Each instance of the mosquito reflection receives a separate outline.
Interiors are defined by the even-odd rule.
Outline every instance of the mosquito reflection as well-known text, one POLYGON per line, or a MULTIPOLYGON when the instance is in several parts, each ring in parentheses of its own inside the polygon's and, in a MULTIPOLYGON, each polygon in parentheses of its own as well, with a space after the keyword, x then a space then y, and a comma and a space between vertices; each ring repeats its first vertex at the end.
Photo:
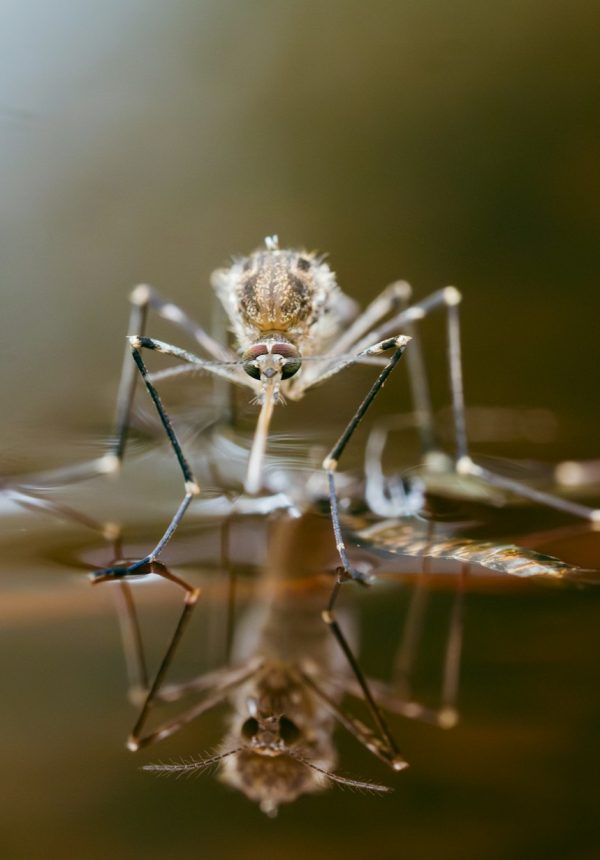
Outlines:
MULTIPOLYGON (((381 522, 353 530, 357 540, 371 552, 418 558, 416 579, 393 662, 391 680, 369 677, 359 663, 364 638, 356 605, 361 591, 341 590, 345 572, 338 567, 332 590, 332 576, 337 556, 327 519, 312 512, 296 518, 285 513, 271 521, 258 598, 236 621, 224 665, 179 684, 166 681, 200 596, 200 590, 158 562, 138 567, 137 576, 159 575, 183 591, 183 604, 171 640, 154 675, 147 670, 143 638, 133 597, 135 584, 124 578, 93 576, 94 584, 108 580, 117 595, 131 683, 131 698, 141 708, 127 743, 132 752, 165 740, 222 703, 229 708, 226 732, 215 750, 179 761, 162 761, 145 765, 143 769, 162 774, 195 775, 216 767, 221 781, 246 795, 272 817, 282 805, 337 784, 382 795, 393 787, 344 774, 339 768, 334 732, 339 725, 351 734, 365 749, 396 772, 408 765, 388 727, 386 714, 397 714, 448 729, 456 723, 463 628, 463 604, 468 564, 479 564, 504 573, 551 576, 561 579, 579 578, 578 571, 555 558, 511 545, 478 541, 449 533, 446 527, 412 518, 381 522), (431 558, 451 559, 461 563, 444 638, 441 687, 437 707, 422 702, 413 693, 414 670, 426 630, 425 619, 431 558), (170 703, 180 710, 177 716, 161 720, 160 709, 170 703), (348 707, 348 699, 363 712, 357 718, 348 707), (341 593, 354 603, 337 608, 341 593)), ((116 528, 107 528, 62 505, 7 486, 3 491, 19 506, 77 522, 112 540, 114 565, 127 564, 116 528)), ((229 620, 234 620, 233 605, 229 606, 229 620)), ((219 560, 227 568, 227 554, 219 560)))
POLYGON ((215 750, 178 761, 162 761, 145 765, 144 770, 161 774, 190 775, 217 768, 219 779, 257 803, 265 814, 275 816, 280 806, 305 795, 323 791, 335 784, 379 794, 390 792, 391 787, 340 772, 334 732, 341 725, 371 754, 397 772, 408 766, 388 727, 384 710, 446 727, 454 724, 462 632, 462 588, 457 589, 447 640, 441 706, 436 709, 420 704, 407 695, 418 622, 414 607, 396 661, 396 675, 392 684, 370 678, 363 672, 357 658, 361 645, 359 620, 352 604, 337 608, 341 579, 331 591, 331 571, 337 554, 325 518, 312 513, 298 519, 282 514, 272 525, 258 599, 237 618, 229 661, 219 668, 181 683, 167 683, 166 678, 199 593, 163 567, 164 575, 186 590, 185 603, 171 640, 154 679, 148 684, 141 634, 130 585, 125 579, 111 586, 120 589, 123 630, 135 699, 145 687, 143 702, 127 746, 134 751, 167 739, 221 703, 229 707, 226 732, 215 750), (161 721, 160 707, 173 702, 182 707, 178 715, 161 721), (346 699, 353 699, 364 714, 357 718, 347 706, 346 699))

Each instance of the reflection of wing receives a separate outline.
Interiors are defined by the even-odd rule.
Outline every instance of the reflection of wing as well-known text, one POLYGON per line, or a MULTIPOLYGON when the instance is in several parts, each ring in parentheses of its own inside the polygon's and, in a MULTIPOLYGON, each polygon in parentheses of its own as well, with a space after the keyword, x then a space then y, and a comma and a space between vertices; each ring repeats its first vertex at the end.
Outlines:
POLYGON ((478 540, 432 530, 431 525, 415 519, 385 521, 357 532, 356 536, 370 548, 396 555, 406 555, 412 557, 428 557, 459 561, 481 566, 493 571, 525 578, 542 576, 563 580, 568 579, 587 584, 600 584, 600 573, 564 563, 558 558, 512 544, 478 540))

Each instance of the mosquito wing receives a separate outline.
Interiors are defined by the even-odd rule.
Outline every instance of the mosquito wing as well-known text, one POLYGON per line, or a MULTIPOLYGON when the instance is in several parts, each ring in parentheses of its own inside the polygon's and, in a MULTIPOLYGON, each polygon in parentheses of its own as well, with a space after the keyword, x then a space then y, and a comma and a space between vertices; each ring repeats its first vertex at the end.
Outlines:
POLYGON ((510 543, 479 540, 453 534, 437 526, 412 518, 379 522, 355 533, 361 545, 376 551, 392 555, 449 560, 478 565, 492 571, 522 578, 548 578, 558 580, 569 580, 583 584, 600 584, 600 573, 569 564, 556 557, 510 543))

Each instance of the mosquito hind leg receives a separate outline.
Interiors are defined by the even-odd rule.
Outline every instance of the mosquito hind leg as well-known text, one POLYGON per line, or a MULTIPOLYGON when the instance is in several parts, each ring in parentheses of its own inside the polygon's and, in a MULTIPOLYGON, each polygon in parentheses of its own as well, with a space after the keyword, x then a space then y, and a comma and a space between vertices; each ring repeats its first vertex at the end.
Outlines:
POLYGON ((426 317, 435 307, 445 306, 446 312, 447 342, 447 356, 452 402, 455 444, 455 469, 460 474, 475 477, 490 485, 530 500, 534 502, 595 523, 600 523, 600 510, 562 498, 556 495, 540 491, 521 482, 500 475, 475 463, 470 456, 466 426, 466 421, 462 366, 461 335, 459 308, 462 298, 460 292, 454 287, 449 286, 434 294, 419 304, 408 309, 407 313, 415 308, 421 310, 421 317, 426 317))
POLYGON ((477 464, 469 457, 465 457, 457 463, 457 470, 459 474, 466 475, 477 478, 490 485, 530 500, 536 503, 591 522, 600 526, 600 509, 592 507, 563 498, 554 494, 542 491, 521 482, 496 473, 477 464))
MULTIPOLYGON (((475 463, 470 455, 467 432, 462 366, 461 333, 459 309, 462 299, 461 293, 454 287, 448 286, 431 294, 423 300, 403 310, 370 334, 374 338, 383 336, 403 326, 415 337, 419 323, 436 309, 446 309, 447 360, 451 395, 455 445, 454 458, 454 469, 460 474, 477 478, 490 485, 546 506, 586 520, 596 524, 600 523, 600 509, 595 509, 531 487, 524 483, 500 475, 475 463)), ((412 345, 408 359, 414 403, 417 411, 425 415, 426 432, 422 434, 426 462, 432 463, 439 451, 436 444, 431 414, 427 406, 429 398, 427 381, 418 337, 412 345)), ((356 345, 359 349, 364 346, 364 339, 356 345)))
POLYGON ((465 585, 468 564, 462 565, 451 607, 445 643, 439 703, 438 707, 429 707, 414 699, 413 682, 415 666, 425 627, 425 616, 429 595, 426 577, 429 571, 430 558, 424 558, 409 605, 402 637, 393 662, 392 681, 390 685, 377 682, 370 682, 375 696, 380 705, 391 712, 444 728, 450 728, 456 725, 458 718, 457 704, 462 650, 465 585))

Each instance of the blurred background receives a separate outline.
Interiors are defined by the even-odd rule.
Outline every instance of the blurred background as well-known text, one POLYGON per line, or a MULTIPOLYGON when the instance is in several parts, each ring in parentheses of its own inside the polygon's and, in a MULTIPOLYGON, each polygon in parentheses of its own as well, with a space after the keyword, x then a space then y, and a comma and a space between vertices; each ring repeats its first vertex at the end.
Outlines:
MULTIPOLYGON (((462 289, 465 391, 470 404, 532 410, 545 417, 542 456, 576 458, 598 456, 598 231, 600 220, 599 8, 593 2, 354 0, 78 0, 2 0, 0 6, 0 227, 2 418, 0 425, 1 475, 97 455, 110 428, 127 324, 127 294, 134 284, 147 281, 205 323, 212 318, 209 272, 276 232, 285 245, 325 250, 344 290, 365 303, 396 277, 411 280, 418 298, 449 283, 462 289)), ((337 794, 300 803, 273 823, 208 778, 183 785, 143 778, 120 747, 131 718, 122 697, 118 644, 105 599, 77 584, 82 596, 70 615, 67 598, 52 623, 27 609, 5 610, 0 650, 13 693, 5 689, 2 840, 10 857, 57 856, 76 850, 84 857, 226 856, 361 857, 373 850, 381 857, 520 858, 536 853, 577 860, 593 857, 594 836, 586 804, 597 787, 585 781, 594 701, 588 701, 590 606, 576 594, 544 611, 545 598, 503 607, 513 624, 508 644, 498 607, 479 630, 498 630, 502 646, 483 646, 496 669, 522 666, 528 647, 514 645, 515 630, 528 631, 537 648, 531 676, 519 675, 504 704, 512 730, 500 742, 491 730, 494 686, 486 680, 489 709, 471 692, 485 718, 470 735, 434 736, 435 762, 416 737, 422 757, 394 797, 382 800, 337 794), (556 730, 537 736, 537 724, 558 706, 545 686, 537 708, 531 691, 526 715, 519 710, 522 695, 546 679, 559 699, 556 671, 573 702, 556 730), (544 656, 538 635, 556 635, 558 666, 544 656), (475 747, 486 763, 460 776, 475 747), (66 731, 63 705, 74 718, 66 731)), ((299 431, 327 406, 325 443, 355 405, 356 383, 349 377, 277 419, 299 431)), ((15 570, 61 589, 66 572, 14 551, 5 567, 8 593, 15 570)), ((441 324, 433 320, 424 335, 437 403, 447 401, 441 324)), ((529 454, 527 433, 507 453, 529 454)), ((491 677, 478 656, 473 678, 491 677)), ((399 387, 381 408, 394 410, 399 387)), ((17 540, 10 523, 4 537, 17 540)))

